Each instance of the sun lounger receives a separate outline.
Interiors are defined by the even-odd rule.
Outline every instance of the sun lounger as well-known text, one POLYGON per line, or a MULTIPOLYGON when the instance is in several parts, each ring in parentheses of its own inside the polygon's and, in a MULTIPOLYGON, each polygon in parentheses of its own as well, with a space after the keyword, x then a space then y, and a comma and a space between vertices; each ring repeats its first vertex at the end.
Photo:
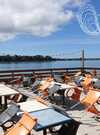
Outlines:
POLYGON ((29 135, 32 129, 36 124, 36 120, 37 122, 36 118, 32 117, 27 113, 24 113, 22 117, 18 122, 18 123, 13 126, 15 127, 13 127, 6 133, 3 135, 29 135))

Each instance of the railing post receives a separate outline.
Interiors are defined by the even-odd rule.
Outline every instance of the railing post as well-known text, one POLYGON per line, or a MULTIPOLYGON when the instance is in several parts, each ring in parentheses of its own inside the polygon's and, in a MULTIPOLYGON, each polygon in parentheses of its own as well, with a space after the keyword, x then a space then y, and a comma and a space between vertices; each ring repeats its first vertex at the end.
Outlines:
POLYGON ((50 72, 51 72, 51 76, 54 76, 53 69, 51 69, 50 72))
POLYGON ((81 55, 82 65, 82 73, 84 73, 84 64, 85 66, 84 61, 84 50, 82 50, 82 55, 81 53, 82 57, 81 55))
POLYGON ((14 78, 14 72, 12 72, 12 81, 14 78))

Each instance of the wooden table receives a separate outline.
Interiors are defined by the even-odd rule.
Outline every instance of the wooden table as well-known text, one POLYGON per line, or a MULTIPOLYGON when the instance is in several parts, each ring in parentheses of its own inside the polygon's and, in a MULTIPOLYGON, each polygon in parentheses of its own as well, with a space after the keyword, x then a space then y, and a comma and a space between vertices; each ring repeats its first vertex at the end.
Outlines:
POLYGON ((30 115, 36 117, 37 119, 37 123, 35 127, 33 128, 37 131, 39 131, 43 130, 43 135, 47 135, 47 129, 60 125, 62 125, 66 123, 70 123, 72 119, 64 115, 57 111, 52 108, 49 108, 45 109, 36 111, 30 112, 30 115))
POLYGON ((2 97, 4 97, 4 104, 6 108, 7 105, 7 96, 18 94, 18 92, 11 88, 10 88, 7 86, 3 84, 0 84, 0 103, 2 106, 3 102, 1 101, 3 101, 2 97))
POLYGON ((17 104, 19 105, 21 110, 23 111, 30 112, 36 111, 49 108, 49 106, 47 106, 41 103, 34 99, 34 100, 23 102, 17 104))
MULTIPOLYGON (((61 125, 61 126, 67 123, 69 126, 72 125, 74 126, 75 122, 75 120, 74 122, 71 118, 57 110, 52 106, 47 106, 41 103, 34 99, 34 100, 21 103, 18 103, 19 106, 20 104, 20 110, 21 108, 22 112, 18 112, 17 115, 23 115, 21 114, 25 111, 29 112, 31 116, 33 116, 37 118, 37 123, 35 127, 34 128, 35 131, 43 131, 43 135, 47 135, 47 129, 57 126, 61 125)), ((78 128, 77 126, 74 128, 78 128)), ((67 132, 66 135, 68 134, 67 132)))

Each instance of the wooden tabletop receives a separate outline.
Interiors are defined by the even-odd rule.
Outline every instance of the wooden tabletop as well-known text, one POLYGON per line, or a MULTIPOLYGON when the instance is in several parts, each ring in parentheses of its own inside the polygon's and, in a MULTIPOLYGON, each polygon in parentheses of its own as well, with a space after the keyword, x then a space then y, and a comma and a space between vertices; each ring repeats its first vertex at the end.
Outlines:
POLYGON ((4 84, 0 84, 0 96, 1 96, 14 95, 18 93, 18 92, 13 89, 9 87, 4 84))
POLYGON ((36 111, 44 109, 50 108, 50 107, 43 104, 34 99, 34 100, 24 102, 20 103, 17 104, 21 106, 20 107, 21 110, 29 112, 36 111))

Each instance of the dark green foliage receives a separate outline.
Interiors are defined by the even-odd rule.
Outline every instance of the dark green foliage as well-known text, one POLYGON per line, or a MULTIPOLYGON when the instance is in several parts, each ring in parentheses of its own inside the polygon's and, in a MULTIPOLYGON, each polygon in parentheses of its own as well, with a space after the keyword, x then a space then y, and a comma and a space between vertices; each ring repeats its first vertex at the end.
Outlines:
POLYGON ((0 56, 0 62, 23 62, 36 61, 50 61, 57 60, 49 56, 36 55, 34 56, 24 56, 16 55, 12 56, 10 55, 6 55, 4 56, 0 56))

